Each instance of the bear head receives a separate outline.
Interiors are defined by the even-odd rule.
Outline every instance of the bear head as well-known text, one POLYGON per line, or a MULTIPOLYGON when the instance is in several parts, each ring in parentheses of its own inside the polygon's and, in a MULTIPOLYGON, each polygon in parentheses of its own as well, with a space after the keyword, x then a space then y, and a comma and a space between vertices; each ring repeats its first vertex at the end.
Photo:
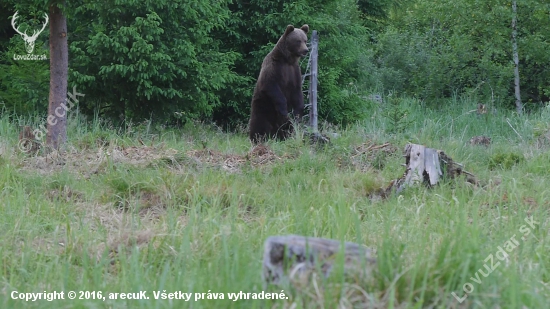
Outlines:
POLYGON ((306 24, 300 28, 296 28, 292 25, 288 25, 283 35, 279 40, 278 45, 283 45, 279 47, 284 48, 284 53, 292 60, 301 58, 307 55, 309 51, 307 44, 307 34, 309 30, 309 26, 306 24))

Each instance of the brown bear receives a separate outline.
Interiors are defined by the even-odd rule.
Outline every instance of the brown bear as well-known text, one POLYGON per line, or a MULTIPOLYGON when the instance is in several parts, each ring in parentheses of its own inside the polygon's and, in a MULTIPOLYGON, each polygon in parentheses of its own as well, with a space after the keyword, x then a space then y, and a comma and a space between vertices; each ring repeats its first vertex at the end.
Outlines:
POLYGON ((309 51, 307 47, 307 34, 310 27, 306 24, 299 29, 289 24, 286 30, 270 53, 264 58, 254 92, 251 105, 251 115, 249 121, 250 139, 255 144, 264 141, 268 138, 276 137, 279 141, 289 137, 293 130, 288 114, 290 110, 297 119, 301 119, 304 109, 304 102, 302 90, 302 77, 299 62, 300 58, 305 56, 309 51))

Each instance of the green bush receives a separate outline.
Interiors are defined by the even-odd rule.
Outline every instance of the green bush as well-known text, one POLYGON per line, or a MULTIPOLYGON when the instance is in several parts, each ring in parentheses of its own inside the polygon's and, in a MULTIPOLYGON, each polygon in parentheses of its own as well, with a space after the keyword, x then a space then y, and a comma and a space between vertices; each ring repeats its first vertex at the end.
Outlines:
MULTIPOLYGON (((407 4, 400 14, 393 14, 389 26, 376 36, 375 51, 376 74, 382 87, 388 90, 395 90, 408 95, 413 95, 428 102, 437 103, 442 98, 448 98, 455 94, 474 95, 482 100, 495 102, 508 107, 514 106, 514 66, 512 61, 511 24, 511 5, 494 0, 490 0, 485 5, 478 1, 440 1, 436 2, 422 0, 407 4)), ((550 65, 550 55, 543 50, 548 50, 548 42, 541 39, 550 35, 550 23, 541 20, 548 17, 548 8, 539 4, 535 1, 526 1, 518 5, 518 43, 520 67, 520 77, 522 100, 527 103, 540 103, 548 100, 549 72, 540 68, 550 65)))
POLYGON ((516 153, 498 153, 492 156, 491 156, 489 160, 489 164, 488 164, 490 169, 494 169, 499 167, 503 169, 509 169, 513 167, 515 165, 525 160, 523 155, 516 153))
POLYGON ((88 3, 75 8, 74 17, 69 20, 69 27, 76 30, 70 45, 71 78, 78 84, 77 88, 86 95, 86 105, 81 107, 83 112, 91 115, 98 109, 101 115, 117 120, 131 119, 138 122, 147 119, 166 121, 183 121, 210 116, 214 108, 222 104, 219 93, 231 83, 238 82, 239 77, 230 69, 238 55, 233 52, 220 52, 220 42, 213 37, 213 33, 226 26, 229 14, 224 1, 209 3, 180 0, 181 1, 127 2, 114 6, 88 3))

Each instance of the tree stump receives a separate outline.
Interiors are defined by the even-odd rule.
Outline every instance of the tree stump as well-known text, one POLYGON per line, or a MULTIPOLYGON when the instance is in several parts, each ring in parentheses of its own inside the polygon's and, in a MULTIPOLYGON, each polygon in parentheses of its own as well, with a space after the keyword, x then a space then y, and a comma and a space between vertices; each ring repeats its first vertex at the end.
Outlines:
MULTIPOLYGON (((334 266, 334 262, 337 260, 336 255, 341 251, 341 242, 336 240, 321 238, 299 236, 297 235, 287 235, 283 236, 271 236, 265 240, 263 262, 263 271, 262 276, 264 283, 282 284, 291 283, 308 284, 310 280, 310 275, 316 272, 320 271, 325 278, 329 276, 334 266)), ((377 261, 373 256, 373 250, 361 245, 349 242, 345 242, 344 253, 344 271, 345 275, 364 278, 370 274, 372 267, 377 261)))
POLYGON ((454 180, 458 176, 463 174, 466 175, 466 181, 475 185, 480 184, 474 175, 464 170, 462 165, 455 162, 441 150, 438 150, 415 144, 407 144, 405 148, 405 164, 406 170, 402 177, 391 182, 389 186, 384 190, 383 195, 386 196, 394 190, 398 194, 407 186, 411 186, 419 183, 423 183, 431 187, 436 185, 443 178, 454 180))

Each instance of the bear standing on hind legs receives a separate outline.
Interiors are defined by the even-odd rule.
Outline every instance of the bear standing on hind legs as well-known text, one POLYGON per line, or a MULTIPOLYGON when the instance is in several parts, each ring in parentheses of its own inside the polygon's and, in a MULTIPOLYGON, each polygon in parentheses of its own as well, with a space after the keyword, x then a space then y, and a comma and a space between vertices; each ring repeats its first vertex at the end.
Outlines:
POLYGON ((309 51, 307 47, 307 34, 310 26, 304 24, 300 29, 288 24, 286 30, 270 53, 264 58, 251 103, 251 114, 249 123, 250 137, 251 141, 256 144, 274 136, 279 140, 284 140, 292 134, 293 128, 288 114, 291 109, 294 116, 299 119, 303 116, 304 105, 301 70, 299 64, 300 58, 306 56, 309 51))

